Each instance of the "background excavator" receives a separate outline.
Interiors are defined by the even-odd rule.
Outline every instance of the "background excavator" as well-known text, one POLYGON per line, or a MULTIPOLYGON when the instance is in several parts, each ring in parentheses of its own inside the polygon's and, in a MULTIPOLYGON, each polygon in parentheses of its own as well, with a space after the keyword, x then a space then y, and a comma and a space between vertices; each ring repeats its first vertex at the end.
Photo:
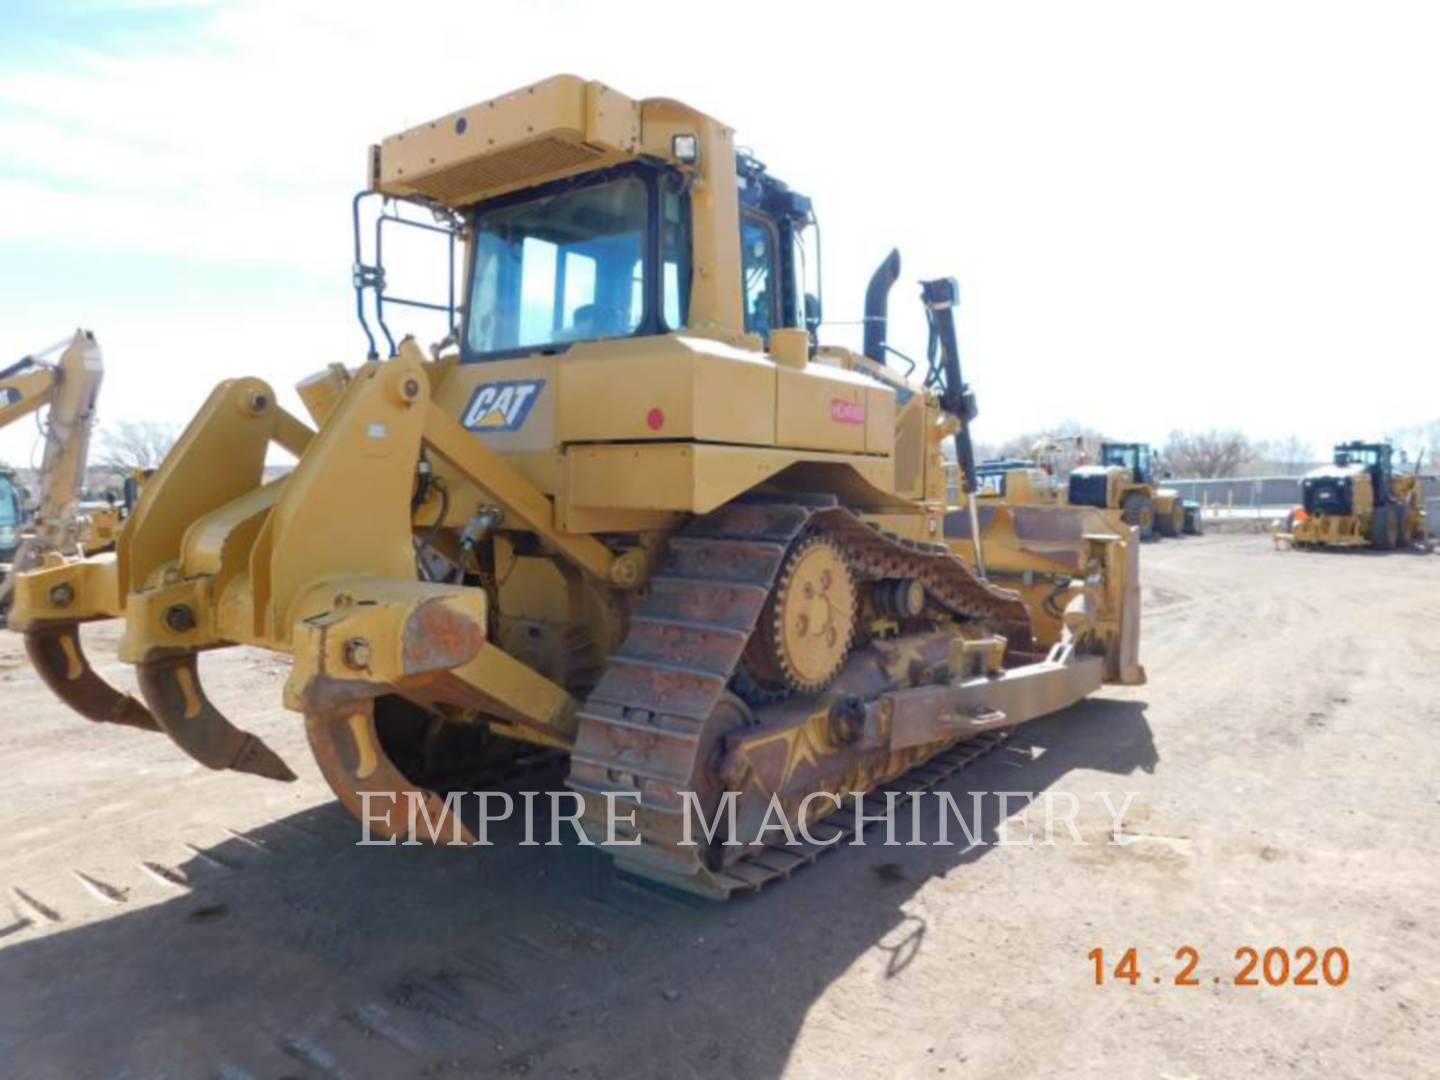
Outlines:
POLYGON ((203 694, 198 654, 244 642, 292 656, 284 703, 301 714, 319 769, 342 803, 382 836, 406 835, 423 809, 422 838, 471 839, 462 798, 545 750, 568 756, 568 788, 584 797, 583 826, 625 872, 716 898, 758 887, 815 859, 818 849, 754 841, 771 804, 833 839, 843 827, 825 819, 856 791, 924 790, 985 749, 1003 730, 1074 703, 1109 682, 1140 683, 1137 537, 1089 507, 979 508, 969 426, 977 413, 956 345, 954 280, 920 283, 931 335, 923 378, 912 381, 887 361, 885 304, 901 268, 894 252, 871 280, 863 354, 819 343, 820 295, 808 292, 818 225, 809 199, 777 180, 716 119, 671 99, 634 100, 603 84, 562 75, 404 131, 372 148, 366 189, 356 200, 356 297, 371 356, 353 370, 336 364, 298 384, 310 423, 282 409, 266 382, 242 377, 220 383, 143 489, 112 554, 60 560, 18 574, 12 622, 48 685, 87 718, 162 732, 204 765, 285 780, 294 774, 265 743, 229 722, 203 694), (362 239, 408 225, 439 233, 466 266, 457 301, 430 303, 388 293, 382 260, 363 257, 362 239), (80 649, 80 623, 122 618, 121 658, 136 665, 141 702, 102 682, 80 649), (397 303, 443 315, 449 336, 429 353, 390 329, 397 303), (289 475, 266 482, 262 467, 272 442, 298 458, 289 475), (961 466, 960 498, 946 499, 944 442, 961 466), (692 809, 717 831, 687 844, 692 809), (360 211, 380 198, 373 235, 360 211))
POLYGON ((22 528, 25 518, 23 491, 13 470, 5 467, 0 467, 0 575, 8 574, 19 546, 22 528))
POLYGON ((31 520, 27 521, 22 492, 14 473, 0 473, 0 614, 8 610, 11 598, 11 572, 40 565, 48 551, 68 555, 105 551, 113 546, 119 532, 120 514, 114 507, 82 515, 80 502, 103 370, 101 351, 90 331, 78 330, 72 337, 0 370, 0 428, 47 408, 42 429, 44 442, 37 484, 37 500, 31 520), (57 352, 61 355, 52 363, 46 358, 57 352))

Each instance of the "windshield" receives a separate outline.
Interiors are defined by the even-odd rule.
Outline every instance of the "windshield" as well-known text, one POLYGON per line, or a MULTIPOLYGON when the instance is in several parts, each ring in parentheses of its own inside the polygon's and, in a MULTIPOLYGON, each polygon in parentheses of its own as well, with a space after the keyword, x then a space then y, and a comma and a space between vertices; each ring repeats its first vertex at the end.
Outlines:
POLYGON ((7 478, 0 477, 0 528, 12 528, 20 524, 17 495, 14 486, 7 478))
POLYGON ((1347 447, 1345 448, 1337 448, 1334 455, 1334 462, 1338 467, 1352 464, 1372 467, 1380 464, 1380 454, 1375 448, 1361 448, 1347 447))
POLYGON ((471 353, 488 353, 633 334, 645 317, 645 258, 649 195, 647 182, 637 174, 479 212, 474 226, 475 251, 466 340, 471 353))
POLYGON ((1102 464, 1127 468, 1133 471, 1137 482, 1144 482, 1150 471, 1150 448, 1124 444, 1106 444, 1102 449, 1102 464))

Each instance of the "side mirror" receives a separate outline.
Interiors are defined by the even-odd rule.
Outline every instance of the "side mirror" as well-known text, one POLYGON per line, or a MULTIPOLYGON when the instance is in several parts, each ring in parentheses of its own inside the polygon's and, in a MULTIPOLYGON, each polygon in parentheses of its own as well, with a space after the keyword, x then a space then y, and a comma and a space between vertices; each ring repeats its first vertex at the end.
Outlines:
POLYGON ((804 315, 806 327, 813 337, 822 321, 822 310, 820 298, 814 294, 806 293, 804 297, 804 315))
POLYGON ((963 389, 961 397, 961 412, 963 421, 968 425, 978 416, 978 404, 973 390, 967 384, 963 389))

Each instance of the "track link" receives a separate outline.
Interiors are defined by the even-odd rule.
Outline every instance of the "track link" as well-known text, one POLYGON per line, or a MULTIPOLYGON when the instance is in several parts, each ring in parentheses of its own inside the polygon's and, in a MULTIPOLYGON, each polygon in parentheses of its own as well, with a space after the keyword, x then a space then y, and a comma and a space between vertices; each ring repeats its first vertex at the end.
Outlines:
MULTIPOLYGON (((608 847, 620 872, 718 897, 758 887, 818 858, 829 846, 807 853, 790 847, 749 849, 722 871, 706 866, 704 844, 687 844, 685 791, 719 796, 713 769, 730 728, 708 722, 724 699, 789 547, 808 530, 822 530, 839 540, 846 558, 861 578, 908 576, 921 579, 931 599, 963 618, 982 619, 1007 636, 1012 648, 1024 653, 1032 646, 1027 612, 1017 596, 979 581, 942 545, 919 544, 880 532, 827 496, 786 496, 783 500, 741 499, 695 520, 673 537, 625 637, 578 713, 578 731, 567 784, 585 797, 587 834, 595 841, 642 839, 640 845, 608 847), (620 817, 635 809, 635 829, 612 822, 611 802, 620 817)), ((932 784, 999 743, 983 736, 939 753, 900 779, 933 771, 932 784), (954 755, 954 764, 945 770, 939 764, 954 755)), ((745 715, 737 699, 735 716, 745 715)))

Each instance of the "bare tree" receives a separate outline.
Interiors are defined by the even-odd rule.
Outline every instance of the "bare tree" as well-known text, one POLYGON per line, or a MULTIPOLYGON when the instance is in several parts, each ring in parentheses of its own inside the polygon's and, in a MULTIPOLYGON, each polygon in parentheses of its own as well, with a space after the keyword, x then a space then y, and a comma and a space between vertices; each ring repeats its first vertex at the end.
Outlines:
POLYGON ((1076 464, 1098 461, 1100 444, 1105 438, 1099 431, 1072 420, 1065 420, 1047 431, 1025 433, 1010 439, 999 445, 994 456, 1005 458, 1030 460, 1041 459, 1054 467, 1058 475, 1067 475, 1076 464))
POLYGON ((1269 467, 1270 471, 1277 471, 1284 475, 1291 476, 1299 475, 1303 471, 1305 466, 1316 460, 1313 447, 1293 434, 1283 438, 1262 442, 1255 445, 1254 459, 1269 467))
POLYGON ((1176 477, 1211 478, 1236 476, 1256 456, 1256 449, 1241 432, 1212 429, 1204 432, 1172 432, 1165 448, 1165 459, 1176 477))
POLYGON ((178 437, 177 426, 151 421, 119 421, 114 425, 103 428, 99 434, 95 464, 102 468, 122 472, 138 469, 151 470, 160 465, 178 437))
MULTIPOLYGON (((1001 456, 999 444, 975 441, 973 448, 974 456, 976 461, 992 460, 1001 456)), ((953 457, 953 451, 949 450, 950 440, 946 439, 942 446, 942 453, 946 454, 947 458, 953 457)))
POLYGON ((1401 429, 1395 432, 1391 440, 1397 451, 1405 451, 1411 468, 1416 460, 1421 463, 1422 471, 1431 472, 1440 471, 1440 418, 1401 429))

